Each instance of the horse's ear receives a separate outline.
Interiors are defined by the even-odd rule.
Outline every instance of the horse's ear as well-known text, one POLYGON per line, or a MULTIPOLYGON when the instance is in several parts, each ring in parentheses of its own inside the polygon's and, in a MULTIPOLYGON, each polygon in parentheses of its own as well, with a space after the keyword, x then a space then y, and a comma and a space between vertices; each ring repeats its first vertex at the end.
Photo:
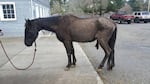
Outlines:
POLYGON ((25 20, 26 21, 27 21, 26 17, 25 20))
POLYGON ((25 19, 26 22, 29 26, 31 24, 31 20, 27 19, 25 19))
POLYGON ((27 19, 24 20, 27 22, 31 22, 31 20, 27 19))

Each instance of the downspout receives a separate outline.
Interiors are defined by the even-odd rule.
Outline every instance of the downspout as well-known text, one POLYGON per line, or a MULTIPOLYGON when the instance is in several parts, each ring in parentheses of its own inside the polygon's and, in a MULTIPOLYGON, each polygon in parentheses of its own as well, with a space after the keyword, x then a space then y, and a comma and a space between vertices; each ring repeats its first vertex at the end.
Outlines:
POLYGON ((148 11, 149 13, 150 4, 150 0, 148 0, 148 11))
POLYGON ((31 10, 31 19, 33 19, 33 0, 30 0, 31 10))

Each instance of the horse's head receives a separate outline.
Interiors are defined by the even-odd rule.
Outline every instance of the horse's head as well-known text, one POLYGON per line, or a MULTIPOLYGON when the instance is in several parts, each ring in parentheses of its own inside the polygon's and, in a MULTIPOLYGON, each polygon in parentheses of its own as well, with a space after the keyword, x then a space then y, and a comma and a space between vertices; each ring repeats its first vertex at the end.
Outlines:
POLYGON ((38 35, 38 26, 39 28, 38 24, 37 24, 33 21, 28 19, 27 21, 26 19, 25 28, 25 35, 24 42, 26 46, 32 46, 33 42, 35 42, 36 39, 38 35))

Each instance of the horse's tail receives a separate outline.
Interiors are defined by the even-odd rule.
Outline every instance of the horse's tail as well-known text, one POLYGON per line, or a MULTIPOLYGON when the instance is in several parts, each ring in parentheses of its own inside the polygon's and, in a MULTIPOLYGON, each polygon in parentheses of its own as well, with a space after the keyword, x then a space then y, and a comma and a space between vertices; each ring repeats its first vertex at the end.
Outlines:
MULTIPOLYGON (((114 49, 115 44, 116 40, 117 32, 117 27, 116 27, 108 43, 109 43, 110 48, 113 49, 114 49)), ((98 49, 99 49, 98 39, 96 44, 95 46, 97 50, 98 49)))
POLYGON ((117 25, 116 27, 108 43, 109 43, 110 48, 113 49, 114 49, 115 44, 117 35, 117 25))

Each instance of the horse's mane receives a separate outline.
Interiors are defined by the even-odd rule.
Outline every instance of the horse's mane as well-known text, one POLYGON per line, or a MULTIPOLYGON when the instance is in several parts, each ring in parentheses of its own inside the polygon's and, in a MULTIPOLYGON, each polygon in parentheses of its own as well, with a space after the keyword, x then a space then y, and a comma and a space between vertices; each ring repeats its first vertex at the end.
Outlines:
POLYGON ((65 14, 67 15, 63 15, 63 17, 72 17, 78 19, 80 18, 72 14, 65 14))
POLYGON ((38 18, 30 20, 30 22, 37 22, 37 23, 41 24, 41 23, 46 24, 50 24, 48 25, 54 24, 58 24, 59 21, 61 16, 59 15, 57 16, 52 16, 48 17, 38 18), (39 22, 40 22, 40 23, 39 23, 39 22))
POLYGON ((40 18, 31 19, 30 21, 35 22, 33 21, 38 21, 45 20, 47 22, 48 21, 49 22, 53 21, 51 22, 57 22, 61 19, 59 18, 64 18, 62 19, 67 18, 76 19, 80 19, 80 18, 72 14, 65 14, 67 15, 62 15, 52 16, 48 17, 40 18))

